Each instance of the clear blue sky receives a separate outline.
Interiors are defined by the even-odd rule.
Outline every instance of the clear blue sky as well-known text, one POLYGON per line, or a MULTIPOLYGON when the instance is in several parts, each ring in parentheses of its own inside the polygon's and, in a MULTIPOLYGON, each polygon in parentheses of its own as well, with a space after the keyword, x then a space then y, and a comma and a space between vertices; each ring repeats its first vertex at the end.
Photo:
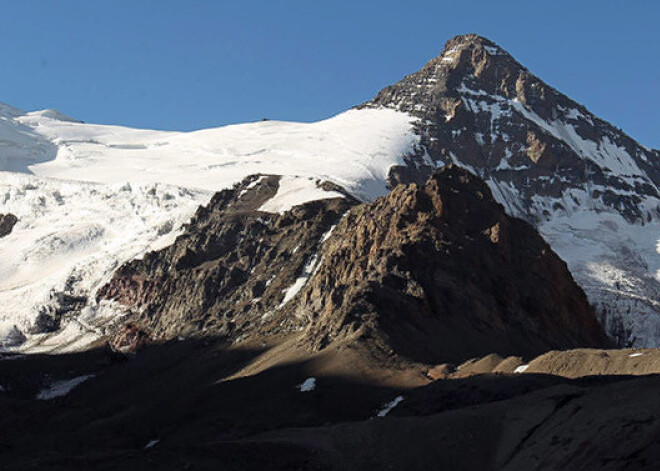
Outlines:
POLYGON ((441 51, 445 41, 456 34, 475 32, 496 41, 537 75, 648 146, 660 148, 660 4, 657 0, 615 1, 425 1, 321 2, 313 1, 231 1, 17 0, 2 2, 0 25, 0 101, 25 109, 54 108, 84 121, 164 129, 188 130, 264 118, 309 121, 327 117, 372 97, 379 89, 418 69, 441 51))

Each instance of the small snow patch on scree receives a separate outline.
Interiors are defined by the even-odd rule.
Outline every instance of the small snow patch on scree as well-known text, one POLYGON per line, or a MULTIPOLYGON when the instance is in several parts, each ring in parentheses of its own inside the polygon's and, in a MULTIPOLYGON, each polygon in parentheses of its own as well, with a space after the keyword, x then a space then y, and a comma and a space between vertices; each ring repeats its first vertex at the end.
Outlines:
POLYGON ((243 189, 239 195, 239 198, 243 197, 244 195, 248 193, 249 190, 257 186, 262 181, 266 178, 268 178, 265 176, 260 176, 255 180, 250 183, 243 189))
POLYGON ((529 368, 529 364, 525 364, 525 365, 518 366, 514 371, 514 373, 523 373, 529 368))
POLYGON ((641 352, 636 352, 638 353, 633 353, 629 354, 629 357, 638 357, 643 355, 643 353, 641 352))
POLYGON ((48 400, 63 396, 67 394, 76 387, 95 375, 84 375, 68 380, 57 381, 50 385, 50 387, 40 392, 36 398, 40 400, 48 400))
POLYGON ((303 383, 301 383, 298 387, 301 392, 310 392, 316 389, 316 378, 312 377, 306 379, 303 383))
POLYGON ((293 285, 285 290, 285 295, 282 301, 278 306, 278 310, 279 309, 286 305, 290 300, 294 298, 297 293, 302 289, 313 274, 315 273, 317 265, 317 255, 313 255, 310 259, 306 264, 303 269, 301 276, 297 278, 293 285))
POLYGON ((329 230, 321 237, 320 242, 322 243, 328 240, 332 234, 332 233, 336 227, 336 223, 335 225, 331 226, 329 230))
POLYGON ((404 400, 404 397, 400 395, 401 396, 398 396, 390 402, 384 405, 383 409, 380 410, 377 414, 378 417, 384 417, 388 415, 396 406, 404 400))
POLYGON ((150 441, 145 445, 144 449, 149 449, 153 447, 161 441, 159 439, 155 439, 150 441))

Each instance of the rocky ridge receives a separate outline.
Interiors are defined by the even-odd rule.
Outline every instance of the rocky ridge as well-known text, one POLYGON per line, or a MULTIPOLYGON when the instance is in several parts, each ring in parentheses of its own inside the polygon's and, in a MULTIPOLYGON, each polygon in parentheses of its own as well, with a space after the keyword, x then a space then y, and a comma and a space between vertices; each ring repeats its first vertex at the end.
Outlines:
POLYGON ((251 177, 235 189, 218 193, 207 207, 201 208, 174 245, 122 266, 98 295, 130 307, 135 313, 131 320, 156 337, 165 339, 180 335, 219 335, 235 342, 280 333, 303 332, 303 344, 315 351, 334 343, 357 340, 378 352, 393 353, 420 363, 462 360, 491 352, 522 355, 538 354, 553 348, 607 345, 607 340, 584 295, 562 262, 528 223, 507 216, 501 206, 494 201, 487 186, 470 173, 455 166, 443 169, 424 185, 399 186, 386 197, 360 206, 346 197, 306 203, 280 215, 257 211, 276 191, 278 177, 251 177))
MULTIPOLYGON (((515 215, 534 222, 546 219, 553 212, 579 210, 584 198, 569 198, 573 191, 582 192, 597 205, 620 212, 628 221, 641 223, 659 218, 660 214, 656 199, 660 198, 660 161, 658 153, 643 147, 621 131, 590 113, 587 109, 541 81, 495 43, 476 35, 456 36, 447 42, 441 55, 430 61, 419 71, 384 89, 372 100, 360 106, 393 108, 421 118, 416 125, 425 154, 409 158, 408 165, 425 175, 438 165, 457 163, 468 168, 498 189, 509 187, 517 191, 506 200, 515 215), (655 204, 644 205, 646 198, 654 198, 655 204)), ((407 177, 405 169, 399 169, 392 174, 396 180, 414 179, 414 174, 407 177)))
MULTIPOLYGON (((296 292, 299 278, 309 277, 314 269, 314 258, 326 233, 357 200, 349 196, 310 202, 280 214, 261 210, 262 206, 277 194, 280 176, 250 176, 234 188, 217 193, 207 205, 200 208, 173 245, 162 250, 146 254, 142 259, 129 262, 118 269, 109 283, 100 289, 97 295, 99 299, 110 299, 131 307, 135 313, 134 320, 154 338, 171 338, 175 336, 203 333, 228 337, 235 341, 256 328, 268 330, 269 319, 279 312, 296 292)), ((336 186, 325 183, 324 188, 336 190, 336 186)))
POLYGON ((506 215, 501 205, 495 202, 487 186, 474 175, 456 166, 447 166, 422 185, 398 185, 388 196, 354 208, 339 223, 323 249, 318 272, 303 290, 295 312, 309 323, 307 334, 310 343, 320 347, 342 337, 353 335, 421 362, 457 361, 489 353, 532 355, 552 349, 564 349, 576 345, 606 345, 607 341, 583 293, 573 280, 565 264, 528 223, 506 215))

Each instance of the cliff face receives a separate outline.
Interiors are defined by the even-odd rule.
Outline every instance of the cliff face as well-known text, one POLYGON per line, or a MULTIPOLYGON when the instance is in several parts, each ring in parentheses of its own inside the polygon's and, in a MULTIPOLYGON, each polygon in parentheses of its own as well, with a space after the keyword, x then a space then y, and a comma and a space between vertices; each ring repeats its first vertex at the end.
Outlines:
POLYGON ((111 281, 99 291, 98 298, 115 300, 132 308, 135 321, 155 338, 163 338, 204 332, 210 335, 226 336, 235 340, 258 329, 267 329, 263 323, 284 307, 290 289, 294 289, 298 277, 308 269, 309 260, 318 249, 324 235, 355 202, 351 197, 326 199, 297 206, 283 214, 260 211, 260 207, 277 194, 280 176, 255 176, 248 178, 235 188, 217 193, 207 206, 200 208, 187 226, 185 232, 169 247, 123 265, 114 275, 111 281))
POLYGON ((303 293, 295 312, 309 320, 308 340, 318 348, 338 338, 355 335, 410 358, 428 362, 455 361, 490 352, 524 355, 582 345, 605 345, 605 337, 583 293, 573 280, 565 264, 529 224, 506 215, 502 207, 494 201, 487 186, 467 171, 453 167, 438 172, 423 185, 398 186, 387 197, 355 208, 340 223, 324 247, 321 266, 303 293))
POLYGON ((208 206, 200 210, 173 246, 121 267, 108 285, 101 290, 99 295, 133 307, 139 325, 159 338, 194 333, 219 334, 235 341, 282 332, 303 331, 306 346, 319 350, 335 342, 358 341, 382 351, 425 363, 459 360, 488 353, 529 355, 555 348, 606 345, 605 336, 579 287, 575 284, 565 265, 528 223, 507 216, 501 206, 494 201, 486 184, 466 171, 453 166, 439 172, 422 185, 397 186, 388 196, 360 206, 345 197, 308 203, 278 216, 254 210, 274 195, 277 177, 262 179, 242 197, 240 188, 217 194, 208 206))

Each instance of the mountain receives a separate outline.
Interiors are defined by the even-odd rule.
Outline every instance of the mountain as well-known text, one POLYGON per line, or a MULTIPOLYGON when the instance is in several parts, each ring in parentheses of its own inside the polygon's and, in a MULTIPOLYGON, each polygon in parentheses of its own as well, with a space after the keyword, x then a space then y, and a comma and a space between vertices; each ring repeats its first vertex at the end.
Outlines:
MULTIPOLYGON (((568 269, 529 223, 506 215, 480 178, 456 166, 446 166, 422 184, 402 185, 371 203, 361 203, 332 183, 274 175, 254 176, 218 193, 189 220, 172 244, 123 264, 97 293, 99 303, 121 303, 127 311, 112 335, 111 349, 103 345, 58 355, 10 355, 0 359, 0 459, 6 469, 218 469, 382 469, 385 462, 393 469, 434 469, 449 462, 467 468, 490 462, 493 470, 535 461, 541 451, 547 469, 565 469, 565 460, 574 455, 585 426, 591 440, 602 425, 621 430, 637 423, 628 403, 649 427, 633 428, 626 441, 610 438, 599 442, 600 449, 616 449, 617 464, 638 445, 646 446, 655 436, 647 430, 658 423, 648 408, 656 378, 635 381, 625 374, 631 370, 658 372, 658 353, 615 351, 616 363, 602 358, 610 353, 554 352, 524 363, 549 349, 609 345, 603 330, 568 269), (311 184, 318 190, 314 200, 301 204, 294 189, 311 184), (565 446, 558 450, 528 437, 560 435, 565 446), (602 378, 583 378, 585 365, 591 365, 613 374, 602 378), (611 409, 609 421, 602 412, 603 405, 611 409), (499 431, 509 438, 501 443, 499 431)), ((38 323, 48 325, 65 321, 57 312, 38 323)))
POLYGON ((660 211, 660 153, 640 145, 620 130, 595 116, 585 108, 541 81, 496 44, 477 35, 464 35, 448 41, 441 55, 431 61, 418 72, 385 89, 359 108, 394 109, 418 118, 413 127, 420 140, 416 154, 405 157, 406 164, 392 170, 395 181, 420 181, 437 167, 453 162, 468 169, 486 181, 498 201, 504 205, 508 213, 531 222, 568 264, 576 279, 596 306, 607 329, 621 344, 655 346, 658 341, 658 271, 660 264, 657 247, 660 211))
POLYGON ((315 182, 331 180, 366 201, 387 193, 387 169, 417 144, 407 114, 388 110, 349 111, 329 120, 311 124, 268 121, 188 133, 176 133, 87 124, 61 118, 61 114, 40 112, 26 113, 10 107, 0 118, 0 212, 13 214, 19 219, 10 235, 0 239, 0 345, 16 347, 16 338, 26 341, 20 348, 32 351, 73 350, 103 337, 106 328, 125 313, 121 307, 95 303, 95 293, 121 264, 172 243, 199 205, 209 203, 215 191, 229 188, 250 174, 263 173, 287 176, 284 200, 291 205, 323 197, 325 193, 315 182), (53 323, 44 331, 40 318, 64 318, 60 331, 52 332, 53 323), (87 299, 83 305, 68 302, 72 299, 87 299))
POLYGON ((53 110, 27 113, 4 104, 0 110, 0 211, 18 216, 12 234, 0 239, 0 339, 27 338, 24 349, 70 349, 103 336, 105 324, 125 314, 120 307, 95 304, 96 292, 123 263, 170 244, 199 205, 208 203, 215 191, 226 189, 253 173, 301 178, 290 189, 300 203, 319 196, 315 181, 331 182, 362 202, 384 195, 398 182, 424 182, 435 169, 451 163, 464 167, 484 180, 508 214, 531 222, 568 265, 571 273, 588 295, 608 333, 621 345, 654 346, 660 342, 658 228, 659 151, 649 150, 534 76, 495 43, 474 34, 450 39, 442 53, 417 72, 382 90, 374 99, 328 120, 315 123, 258 122, 186 133, 154 131, 81 123, 53 110), (56 338, 35 324, 44 317, 64 317, 66 334, 56 338), (85 298, 84 306, 67 300, 85 298))
POLYGON ((52 109, 30 113, 0 104, 0 461, 3 469, 487 469, 608 470, 657 468, 660 353, 653 349, 604 349, 616 344, 653 345, 660 341, 656 289, 658 228, 657 151, 648 150, 533 76, 497 45, 477 35, 450 39, 441 55, 418 72, 383 90, 376 98, 332 118, 315 123, 257 122, 187 133, 164 132, 82 123, 52 109))

